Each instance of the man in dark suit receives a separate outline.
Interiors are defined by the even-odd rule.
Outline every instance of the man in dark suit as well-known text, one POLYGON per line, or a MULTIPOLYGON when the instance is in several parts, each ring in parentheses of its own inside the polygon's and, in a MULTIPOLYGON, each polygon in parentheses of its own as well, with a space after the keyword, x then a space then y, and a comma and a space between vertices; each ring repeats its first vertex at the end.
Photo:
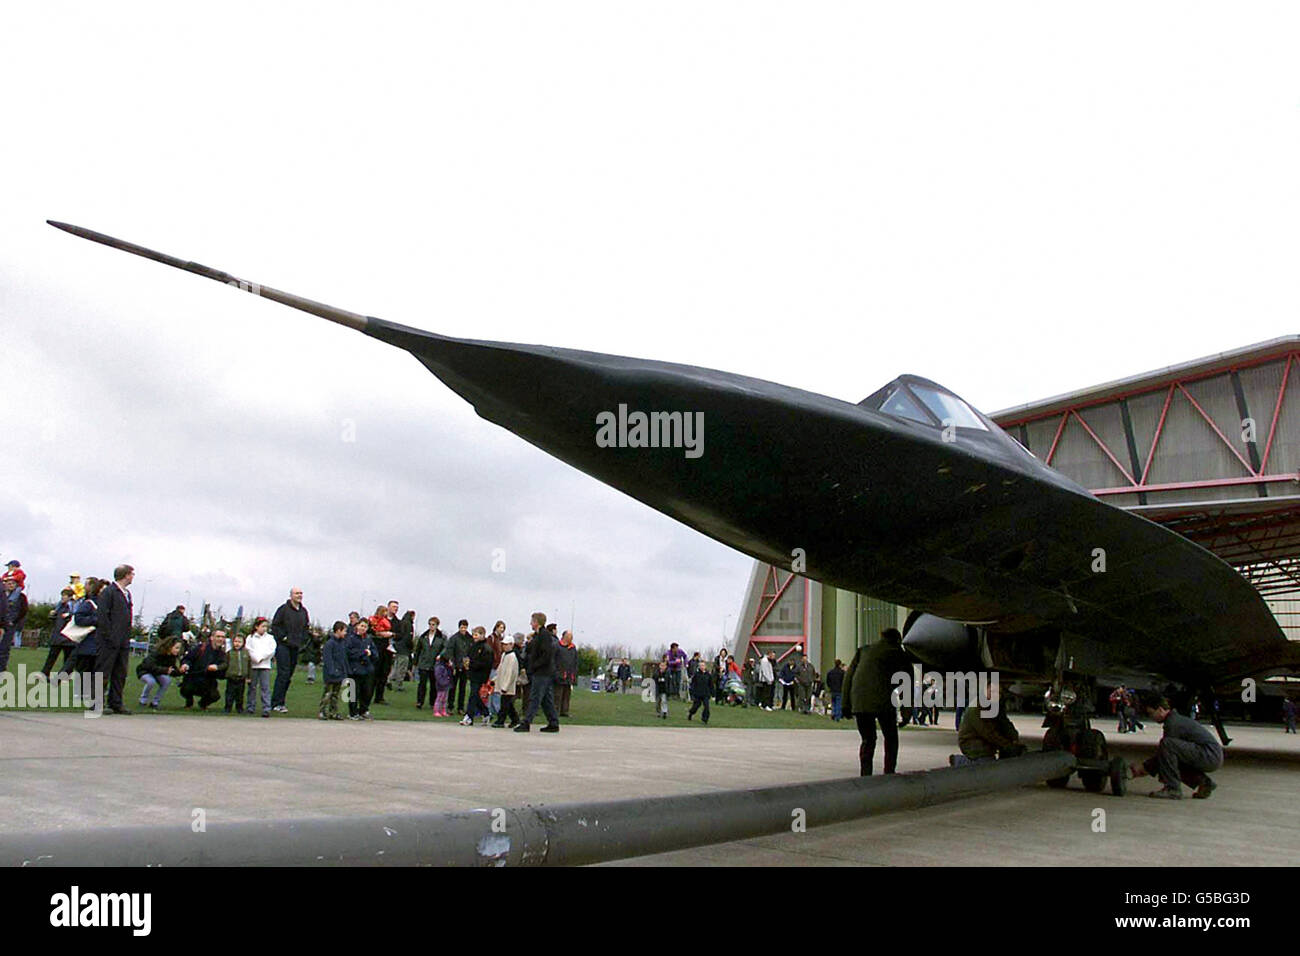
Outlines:
POLYGON ((106 709, 114 714, 127 715, 132 713, 123 706, 123 692, 126 679, 130 647, 130 632, 133 616, 132 599, 128 589, 134 578, 134 569, 129 565, 120 565, 114 571, 114 583, 104 588, 99 595, 96 637, 98 646, 94 669, 101 675, 107 691, 106 709))

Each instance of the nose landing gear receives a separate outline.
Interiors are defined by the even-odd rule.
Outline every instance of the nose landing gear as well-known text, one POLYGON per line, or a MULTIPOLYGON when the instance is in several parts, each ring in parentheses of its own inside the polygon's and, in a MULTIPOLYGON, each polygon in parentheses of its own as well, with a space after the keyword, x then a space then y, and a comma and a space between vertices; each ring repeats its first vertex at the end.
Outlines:
MULTIPOLYGON (((1127 790, 1128 768, 1121 757, 1110 757, 1104 735, 1091 727, 1090 717, 1095 711, 1092 704, 1092 689, 1085 680, 1075 683, 1059 679, 1045 695, 1045 709, 1043 751, 1066 750, 1076 756, 1076 771, 1085 790, 1092 793, 1102 793, 1109 782, 1112 795, 1123 796, 1127 790)), ((1068 786, 1071 774, 1047 781, 1049 788, 1062 789, 1068 786)))

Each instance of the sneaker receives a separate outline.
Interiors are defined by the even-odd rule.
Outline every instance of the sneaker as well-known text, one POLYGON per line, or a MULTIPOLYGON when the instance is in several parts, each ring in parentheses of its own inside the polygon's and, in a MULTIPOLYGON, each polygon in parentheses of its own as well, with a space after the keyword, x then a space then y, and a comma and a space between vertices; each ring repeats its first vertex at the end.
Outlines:
POLYGON ((375 719, 373 715, 368 711, 360 716, 362 720, 371 720, 375 719))
POLYGON ((359 715, 348 715, 346 719, 352 721, 358 721, 362 719, 359 715))
POLYGON ((325 720, 329 719, 325 712, 322 711, 318 713, 318 719, 325 720))
MULTIPOLYGON (((272 711, 278 713, 288 713, 287 707, 283 705, 271 708, 272 711)), ((251 709, 249 712, 252 713, 251 709)))
POLYGON ((490 718, 484 716, 481 726, 486 727, 490 724, 490 718))
POLYGON ((473 719, 467 715, 461 719, 459 723, 463 726, 472 726, 473 722, 473 719))
POLYGON ((526 723, 521 723, 513 728, 513 732, 520 733, 528 733, 530 730, 530 725, 526 723))
POLYGON ((261 715, 264 718, 269 718, 271 714, 272 713, 268 710, 269 711, 263 711, 261 715))
POLYGON ((160 703, 156 701, 149 704, 152 709, 156 710, 160 708, 160 703))
POLYGON ((1147 795, 1152 798, 1177 800, 1182 798, 1181 790, 1170 787, 1166 787, 1147 795))
POLYGON ((330 720, 345 720, 349 718, 344 715, 340 714, 334 714, 329 717, 330 720))
POLYGON ((418 710, 422 710, 423 708, 423 704, 417 703, 416 705, 416 709, 418 710))
POLYGON ((541 733, 558 733, 561 727, 557 724, 549 724, 540 730, 541 733))
POLYGON ((1197 787, 1193 794, 1193 798, 1198 799, 1208 799, 1217 786, 1208 775, 1205 776, 1201 785, 1197 787))

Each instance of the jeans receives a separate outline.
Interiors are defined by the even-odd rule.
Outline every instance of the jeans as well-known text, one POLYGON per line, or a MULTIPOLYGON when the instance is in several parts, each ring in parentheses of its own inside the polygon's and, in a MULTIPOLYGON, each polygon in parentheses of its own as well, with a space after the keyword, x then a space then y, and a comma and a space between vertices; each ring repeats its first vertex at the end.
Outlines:
POLYGON ((274 690, 271 697, 271 707, 284 707, 288 689, 297 663, 299 653, 299 648, 291 646, 283 642, 278 642, 275 655, 276 678, 274 684, 274 690))
POLYGON ((255 710, 255 701, 259 692, 261 696, 261 706, 263 713, 269 712, 272 706, 271 699, 270 669, 253 669, 248 680, 246 712, 252 714, 255 710))
POLYGON ((149 696, 153 693, 153 703, 160 703, 161 699, 172 682, 172 677, 168 675, 161 675, 157 677, 147 673, 140 676, 143 684, 139 704, 144 705, 150 703, 149 696))
POLYGON ((1179 780, 1194 788, 1204 782, 1206 774, 1221 767, 1223 759, 1199 744, 1175 738, 1162 737, 1157 747, 1156 755, 1145 761, 1144 766, 1148 773, 1155 775, 1166 788, 1179 789, 1179 780))
POLYGON ((488 716, 487 709, 481 699, 480 691, 486 682, 485 678, 470 676, 469 681, 469 692, 466 711, 466 715, 472 719, 482 716, 488 716))
POLYGON ((559 726, 559 716, 555 708, 553 691, 554 677, 549 675, 535 675, 530 677, 529 688, 529 702, 523 718, 523 725, 530 726, 539 707, 543 710, 548 720, 548 726, 559 726))
POLYGON ((657 713, 665 715, 668 713, 668 706, 669 694, 665 693, 661 693, 657 695, 657 713))
POLYGON ((875 713, 854 713, 861 740, 859 755, 861 776, 870 776, 873 772, 873 763, 877 739, 876 726, 878 722, 884 741, 884 774, 895 774, 899 748, 898 717, 893 706, 875 713))
POLYGON ((841 695, 837 693, 831 695, 832 707, 832 720, 837 721, 841 719, 842 712, 841 707, 841 695))
POLYGON ((0 634, 0 672, 3 672, 7 667, 16 632, 15 628, 5 626, 0 634))

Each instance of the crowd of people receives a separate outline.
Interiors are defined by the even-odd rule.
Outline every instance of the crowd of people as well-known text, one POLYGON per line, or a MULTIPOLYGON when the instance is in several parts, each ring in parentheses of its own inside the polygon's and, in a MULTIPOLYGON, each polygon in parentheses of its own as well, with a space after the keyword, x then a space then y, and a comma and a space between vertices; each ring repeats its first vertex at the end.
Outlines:
MULTIPOLYGON (((247 635, 217 627, 196 635, 181 605, 163 619, 152 647, 136 667, 142 707, 156 709, 174 681, 187 708, 206 709, 223 699, 226 713, 288 713, 286 698, 301 656, 306 658, 308 683, 322 682, 318 719, 368 721, 372 706, 389 704, 386 695, 414 682, 417 710, 428 706, 434 717, 458 717, 462 725, 529 730, 540 708, 547 721, 541 732, 558 733, 578 678, 579 656, 570 631, 558 635, 542 611, 531 615, 529 631, 510 634, 501 620, 490 631, 463 618, 449 636, 433 616, 417 637, 414 611, 402 612, 394 599, 367 616, 355 611, 317 640, 300 589, 294 588, 271 618, 257 617, 247 635)), ((838 659, 824 679, 799 647, 778 663, 775 652, 747 660, 743 669, 725 648, 711 658, 689 655, 674 641, 651 674, 657 716, 667 720, 670 698, 690 696, 687 719, 709 724, 712 703, 827 714, 832 720, 855 719, 860 737, 860 774, 872 774, 878 727, 884 742, 884 773, 896 773, 901 725, 938 721, 937 706, 898 709, 893 698, 898 673, 913 673, 896 628, 887 628, 876 643, 859 648, 847 669, 838 659)), ((123 700, 131 643, 133 566, 119 565, 110 580, 71 576, 52 615, 51 641, 41 673, 49 680, 72 674, 102 674, 106 712, 130 715, 123 700)), ((1222 765, 1222 747, 1194 718, 1176 713, 1165 698, 1144 703, 1136 692, 1120 685, 1109 697, 1120 734, 1141 731, 1140 708, 1165 727, 1155 756, 1128 768, 1132 776, 1157 775, 1165 786, 1152 796, 1178 797, 1180 781, 1195 787, 1195 797, 1207 797, 1215 786, 1208 774, 1222 765)), ((1005 712, 986 714, 973 707, 957 715, 960 763, 1015 757, 1026 750, 1005 712)), ((17 560, 10 560, 0 578, 0 672, 7 668, 11 649, 27 615, 26 576, 17 560)), ((611 682, 626 693, 633 674, 627 658, 611 664, 611 682)), ((1283 711, 1287 733, 1295 733, 1297 706, 1287 698, 1283 711)))
MULTIPOLYGON (((289 712, 285 702, 300 661, 306 664, 307 684, 322 683, 318 719, 370 720, 372 706, 390 704, 387 695, 415 685, 416 709, 428 708, 435 717, 457 717, 463 726, 490 726, 528 732, 539 708, 547 720, 542 732, 558 732, 561 718, 568 717, 580 658, 570 630, 558 635, 542 611, 532 614, 530 631, 508 634, 504 621, 497 621, 491 631, 462 619, 449 636, 433 616, 417 637, 414 611, 401 612, 399 601, 390 601, 366 617, 355 610, 318 637, 299 588, 294 588, 271 618, 257 617, 247 635, 218 626, 195 630, 182 604, 163 618, 151 647, 134 669, 142 684, 138 706, 156 710, 174 682, 185 707, 206 710, 224 699, 225 713, 270 715, 289 712)), ((72 576, 52 614, 51 639, 41 674, 53 680, 72 674, 102 674, 105 691, 105 712, 129 716, 123 697, 129 661, 134 567, 120 565, 111 580, 72 576)), ((0 671, 6 667, 13 636, 26 612, 22 575, 5 575, 4 590, 17 596, 0 603, 5 639, 0 646, 0 671)))

